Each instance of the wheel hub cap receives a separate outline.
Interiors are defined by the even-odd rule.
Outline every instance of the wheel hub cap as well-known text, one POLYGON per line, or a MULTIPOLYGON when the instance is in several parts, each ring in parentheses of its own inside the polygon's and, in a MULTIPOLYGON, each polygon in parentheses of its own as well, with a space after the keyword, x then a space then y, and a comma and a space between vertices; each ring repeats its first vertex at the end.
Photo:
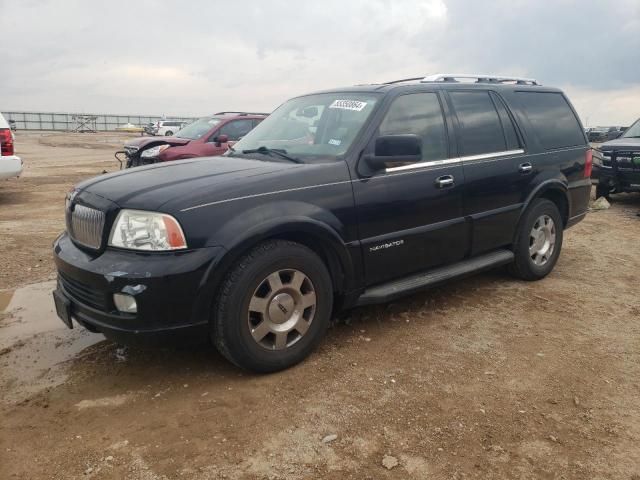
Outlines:
POLYGON ((291 318, 294 312, 295 302, 292 296, 287 293, 281 293, 274 296, 269 305, 269 317, 273 323, 278 324, 284 323, 291 318))
POLYGON ((553 219, 547 215, 542 215, 535 221, 530 233, 529 242, 529 251, 530 257, 535 265, 541 266, 546 264, 552 256, 555 249, 556 235, 556 228, 553 219))
POLYGON ((290 347, 299 341, 306 333, 313 320, 316 309, 316 294, 314 286, 310 279, 303 273, 297 270, 287 269, 273 272, 259 284, 251 298, 248 309, 248 325, 252 338, 262 347, 271 350, 282 350, 290 347))

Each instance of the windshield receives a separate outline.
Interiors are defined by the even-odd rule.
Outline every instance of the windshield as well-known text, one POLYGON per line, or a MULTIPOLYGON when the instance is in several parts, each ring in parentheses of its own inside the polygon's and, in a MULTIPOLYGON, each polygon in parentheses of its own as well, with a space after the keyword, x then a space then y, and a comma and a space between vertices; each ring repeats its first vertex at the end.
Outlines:
POLYGON ((630 137, 636 138, 640 138, 640 120, 639 118, 632 126, 627 129, 621 137, 632 138, 630 137))
POLYGON ((291 156, 304 161, 316 157, 335 159, 346 152, 369 117, 379 97, 379 94, 343 93, 329 93, 306 96, 292 99, 282 105, 254 129, 234 145, 235 152, 254 150, 264 147, 268 149, 277 149, 291 156))
POLYGON ((176 133, 175 136, 181 138, 193 140, 199 139, 212 129, 215 125, 219 124, 221 120, 218 118, 210 117, 206 117, 198 120, 192 123, 187 125, 176 133))

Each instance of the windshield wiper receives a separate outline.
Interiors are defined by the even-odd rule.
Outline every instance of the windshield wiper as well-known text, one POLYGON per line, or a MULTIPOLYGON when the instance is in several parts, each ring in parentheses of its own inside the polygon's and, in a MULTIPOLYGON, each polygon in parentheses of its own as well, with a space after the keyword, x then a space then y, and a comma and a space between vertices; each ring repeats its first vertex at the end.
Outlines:
POLYGON ((243 155, 244 154, 259 153, 267 155, 271 155, 273 154, 290 161, 299 164, 303 162, 299 159, 288 155, 287 154, 286 150, 282 149, 275 149, 269 148, 265 146, 261 146, 254 149, 248 149, 242 150, 243 155))

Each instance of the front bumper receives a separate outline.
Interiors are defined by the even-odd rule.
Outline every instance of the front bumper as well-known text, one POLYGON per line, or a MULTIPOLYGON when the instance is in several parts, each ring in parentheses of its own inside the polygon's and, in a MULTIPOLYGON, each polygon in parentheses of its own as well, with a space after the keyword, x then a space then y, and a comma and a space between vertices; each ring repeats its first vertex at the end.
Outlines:
POLYGON ((635 192, 640 191, 640 169, 624 169, 613 167, 606 167, 594 164, 591 179, 594 184, 604 185, 619 192, 635 192))
POLYGON ((140 253, 108 248, 97 257, 77 247, 65 232, 54 243, 54 257, 58 272, 58 292, 70 301, 71 317, 78 323, 90 330, 102 333, 107 337, 124 344, 170 344, 209 341, 209 316, 213 291, 208 283, 211 272, 225 250, 221 247, 202 248, 183 252, 151 253, 140 253), (126 293, 134 296, 138 307, 135 315, 118 312, 113 303, 113 293, 126 293))

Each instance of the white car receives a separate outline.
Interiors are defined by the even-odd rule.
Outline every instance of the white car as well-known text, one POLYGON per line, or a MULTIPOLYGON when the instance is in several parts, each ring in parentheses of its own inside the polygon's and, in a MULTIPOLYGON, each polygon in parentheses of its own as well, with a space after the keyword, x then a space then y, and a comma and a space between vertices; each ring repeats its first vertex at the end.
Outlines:
POLYGON ((14 143, 15 137, 3 115, 0 112, 0 179, 15 177, 19 176, 21 174, 23 165, 21 158, 15 155, 14 143))
POLYGON ((182 121, 168 120, 162 120, 157 122, 157 130, 155 134, 159 136, 172 136, 185 126, 187 122, 182 121))

